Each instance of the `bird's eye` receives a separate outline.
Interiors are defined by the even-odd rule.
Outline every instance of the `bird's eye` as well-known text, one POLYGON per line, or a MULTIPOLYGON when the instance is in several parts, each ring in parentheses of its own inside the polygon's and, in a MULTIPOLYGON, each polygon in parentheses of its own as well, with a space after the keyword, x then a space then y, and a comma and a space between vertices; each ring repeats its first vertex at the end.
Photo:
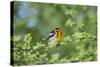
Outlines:
POLYGON ((57 32, 58 32, 58 30, 54 31, 57 32))

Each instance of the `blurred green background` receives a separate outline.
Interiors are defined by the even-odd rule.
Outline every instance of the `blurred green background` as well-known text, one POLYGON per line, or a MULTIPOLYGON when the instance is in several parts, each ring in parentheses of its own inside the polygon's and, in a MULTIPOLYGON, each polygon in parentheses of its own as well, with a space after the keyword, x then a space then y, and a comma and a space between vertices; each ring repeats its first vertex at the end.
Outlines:
MULTIPOLYGON (((68 56, 67 59, 70 58, 71 58, 70 60, 74 59, 75 60, 73 57, 74 55, 76 58, 80 55, 84 57, 87 56, 85 57, 93 56, 91 57, 93 58, 89 60, 93 60, 96 60, 97 42, 96 37, 97 39, 97 8, 96 6, 80 5, 74 5, 68 4, 70 5, 51 3, 45 3, 27 2, 15 1, 14 4, 14 15, 13 13, 14 21, 14 35, 18 36, 23 39, 25 34, 30 33, 32 37, 32 45, 34 45, 38 42, 41 42, 47 45, 49 45, 45 43, 48 41, 42 42, 42 38, 45 37, 47 37, 49 32, 54 29, 54 28, 59 27, 63 30, 63 38, 66 37, 64 43, 71 40, 77 40, 79 39, 74 39, 75 37, 78 38, 78 37, 80 38, 81 36, 85 38, 87 42, 84 42, 80 40, 78 43, 75 43, 76 41, 66 44, 69 45, 68 47, 62 46, 55 48, 49 49, 48 52, 50 54, 55 54, 60 51, 61 55, 61 57, 68 56), (82 54, 83 55, 79 54, 78 56, 78 53, 81 49, 80 50, 76 50, 76 47, 78 48, 80 45, 82 48, 85 43, 85 49, 82 49, 86 51, 85 55, 82 54), (90 49, 95 51, 94 52, 92 56, 91 54, 88 56, 86 55, 90 50, 90 49), (88 38, 90 36, 95 36, 95 39, 91 40, 92 39, 91 37, 89 41, 88 38), (81 34, 80 32, 85 32, 85 34, 83 33, 81 34), (73 45, 74 44, 78 44, 77 46, 73 45), (70 37, 71 36, 73 37, 70 37)), ((15 63, 18 64, 18 59, 16 60, 15 58, 15 63)), ((20 62, 19 64, 25 64, 24 62, 20 62)), ((32 62, 31 62, 28 64, 32 64, 32 62)), ((37 63, 33 62, 35 63, 33 64, 39 64, 37 63)), ((17 44, 15 43, 14 45, 17 45, 18 43, 17 44)), ((88 61, 88 60, 84 60, 84 61, 88 61)), ((22 40, 21 43, 23 43, 22 40)), ((21 51, 20 49, 19 52, 21 51)), ((27 64, 27 63, 29 62, 25 63, 27 64)), ((17 40, 17 37, 16 38, 17 40)))
POLYGON ((41 41, 41 38, 49 35, 47 34, 52 30, 57 27, 61 27, 59 28, 63 29, 64 36, 69 35, 77 31, 85 31, 91 33, 95 34, 94 35, 98 34, 96 33, 97 29, 96 31, 97 13, 96 15, 97 10, 95 9, 98 9, 94 6, 88 6, 74 5, 70 5, 56 4, 44 3, 46 4, 42 3, 38 3, 26 2, 14 2, 14 34, 22 36, 20 35, 22 35, 26 33, 31 33, 33 38, 34 38, 33 42, 37 41, 41 41))

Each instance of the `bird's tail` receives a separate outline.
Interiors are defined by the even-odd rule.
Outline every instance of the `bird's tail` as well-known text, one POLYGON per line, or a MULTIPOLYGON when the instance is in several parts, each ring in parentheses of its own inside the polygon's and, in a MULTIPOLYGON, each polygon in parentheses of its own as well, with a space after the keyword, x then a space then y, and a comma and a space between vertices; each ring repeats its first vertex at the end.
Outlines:
POLYGON ((46 40, 48 38, 42 38, 42 40, 46 40))
POLYGON ((48 40, 48 37, 43 37, 42 40, 48 40))

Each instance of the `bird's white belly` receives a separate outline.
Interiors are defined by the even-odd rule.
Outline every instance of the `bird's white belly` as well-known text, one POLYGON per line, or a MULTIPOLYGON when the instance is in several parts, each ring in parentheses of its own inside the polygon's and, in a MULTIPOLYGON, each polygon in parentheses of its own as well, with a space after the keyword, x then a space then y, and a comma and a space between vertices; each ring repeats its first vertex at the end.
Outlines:
POLYGON ((55 36, 50 38, 49 39, 48 43, 49 45, 56 44, 57 44, 57 40, 55 36))

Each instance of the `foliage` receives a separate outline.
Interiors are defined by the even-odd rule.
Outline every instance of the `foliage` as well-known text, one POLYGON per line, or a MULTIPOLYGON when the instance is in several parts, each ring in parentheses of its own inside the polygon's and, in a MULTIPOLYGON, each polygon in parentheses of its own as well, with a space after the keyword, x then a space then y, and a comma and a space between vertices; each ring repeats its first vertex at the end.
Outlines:
POLYGON ((30 33, 24 35, 22 39, 20 36, 17 35, 13 37, 15 38, 13 39, 14 43, 13 46, 14 44, 13 52, 12 54, 14 55, 13 62, 14 60, 14 65, 20 65, 35 64, 48 64, 59 63, 74 62, 85 61, 89 61, 96 60, 96 47, 95 45, 91 43, 90 45, 89 42, 95 41, 96 37, 94 35, 84 32, 77 32, 71 35, 72 36, 67 36, 62 39, 61 42, 59 42, 58 46, 52 47, 50 47, 50 45, 45 44, 41 42, 36 42, 35 45, 32 43, 32 37, 30 33), (62 52, 67 51, 64 53, 62 52), (67 55, 64 55, 65 54, 67 55))

